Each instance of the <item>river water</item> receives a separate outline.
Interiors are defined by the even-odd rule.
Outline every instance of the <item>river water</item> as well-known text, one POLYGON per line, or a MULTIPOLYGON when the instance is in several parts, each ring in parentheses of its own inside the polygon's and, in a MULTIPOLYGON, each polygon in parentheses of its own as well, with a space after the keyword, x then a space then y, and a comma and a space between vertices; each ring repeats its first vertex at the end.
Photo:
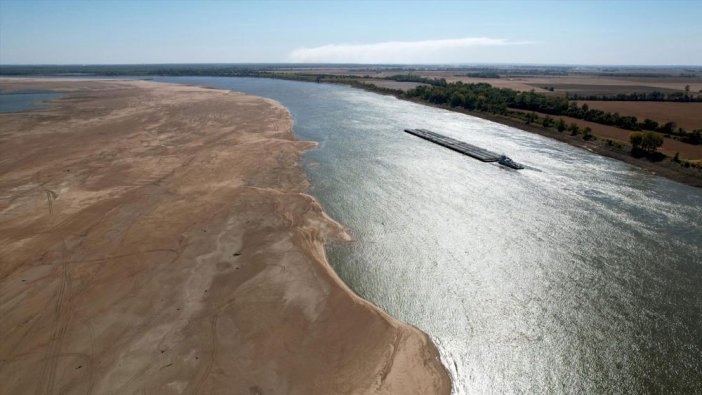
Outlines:
POLYGON ((15 112, 41 109, 48 108, 48 103, 46 101, 57 99, 61 97, 62 93, 44 90, 32 90, 6 91, 0 91, 0 113, 15 112))
POLYGON ((411 103, 343 86, 248 78, 183 77, 158 80, 231 89, 278 100, 292 112, 297 137, 320 142, 320 147, 305 154, 306 173, 315 185, 309 192, 318 198, 329 215, 348 227, 356 241, 329 246, 329 260, 337 272, 358 294, 431 335, 442 352, 442 359, 454 378, 454 393, 577 392, 581 393, 702 392, 702 191, 646 173, 637 168, 537 135, 473 117, 411 103), (478 161, 402 132, 406 127, 430 129, 509 156, 530 168, 518 172, 478 161))

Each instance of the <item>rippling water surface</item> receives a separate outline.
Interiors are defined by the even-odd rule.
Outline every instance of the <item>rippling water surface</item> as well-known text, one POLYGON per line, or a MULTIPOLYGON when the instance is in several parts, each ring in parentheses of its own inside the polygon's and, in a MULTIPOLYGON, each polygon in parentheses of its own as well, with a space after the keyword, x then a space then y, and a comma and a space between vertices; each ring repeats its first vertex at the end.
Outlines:
POLYGON ((292 111, 297 137, 320 142, 320 147, 306 154, 307 173, 315 185, 311 191, 322 203, 328 213, 351 229, 355 242, 330 246, 329 258, 336 271, 358 294, 432 335, 454 379, 454 393, 519 392, 702 392, 702 190, 653 176, 628 165, 533 134, 491 122, 341 86, 274 80, 205 77, 201 78, 166 78, 162 80, 232 89, 279 100, 292 111), (407 127, 430 129, 512 157, 530 168, 519 172, 483 163, 402 132, 407 127))

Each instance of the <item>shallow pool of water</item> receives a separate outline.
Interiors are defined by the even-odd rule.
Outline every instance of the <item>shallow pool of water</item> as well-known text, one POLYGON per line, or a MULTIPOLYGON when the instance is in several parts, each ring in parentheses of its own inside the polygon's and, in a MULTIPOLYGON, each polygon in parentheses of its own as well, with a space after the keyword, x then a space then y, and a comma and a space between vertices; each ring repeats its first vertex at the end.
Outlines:
POLYGON ((17 91, 0 91, 0 113, 17 112, 41 109, 48 108, 49 105, 47 101, 58 99, 62 96, 62 93, 44 90, 21 90, 17 91))

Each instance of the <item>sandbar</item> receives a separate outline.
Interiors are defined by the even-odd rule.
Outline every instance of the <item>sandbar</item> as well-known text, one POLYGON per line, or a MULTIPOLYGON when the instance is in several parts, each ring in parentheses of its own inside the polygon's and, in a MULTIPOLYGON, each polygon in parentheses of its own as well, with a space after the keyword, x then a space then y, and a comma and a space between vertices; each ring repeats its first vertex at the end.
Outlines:
POLYGON ((230 91, 144 81, 44 79, 0 79, 0 89, 49 89, 65 93, 47 109, 0 115, 0 387, 7 394, 133 394, 220 393, 243 394, 449 394, 451 382, 428 335, 393 318, 351 291, 334 272, 325 258, 324 241, 350 239, 345 229, 326 215, 316 200, 305 193, 310 185, 300 164, 300 155, 315 144, 295 139, 289 111, 274 101, 230 91))

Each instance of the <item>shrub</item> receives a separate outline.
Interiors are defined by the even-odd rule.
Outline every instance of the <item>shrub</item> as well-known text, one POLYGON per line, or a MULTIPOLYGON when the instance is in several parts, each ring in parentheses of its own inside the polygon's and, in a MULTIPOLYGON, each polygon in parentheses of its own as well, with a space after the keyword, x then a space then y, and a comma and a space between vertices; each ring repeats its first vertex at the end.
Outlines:
POLYGON ((630 142, 631 143, 634 150, 640 148, 643 141, 643 133, 639 132, 633 132, 629 134, 629 138, 630 142))
POLYGON ((571 131, 571 135, 573 136, 577 135, 579 131, 579 128, 575 123, 571 123, 568 129, 571 131))
POLYGON ((657 148, 663 144, 663 139, 660 135, 653 132, 643 132, 643 138, 641 143, 641 147, 644 151, 651 152, 655 152, 657 148))

